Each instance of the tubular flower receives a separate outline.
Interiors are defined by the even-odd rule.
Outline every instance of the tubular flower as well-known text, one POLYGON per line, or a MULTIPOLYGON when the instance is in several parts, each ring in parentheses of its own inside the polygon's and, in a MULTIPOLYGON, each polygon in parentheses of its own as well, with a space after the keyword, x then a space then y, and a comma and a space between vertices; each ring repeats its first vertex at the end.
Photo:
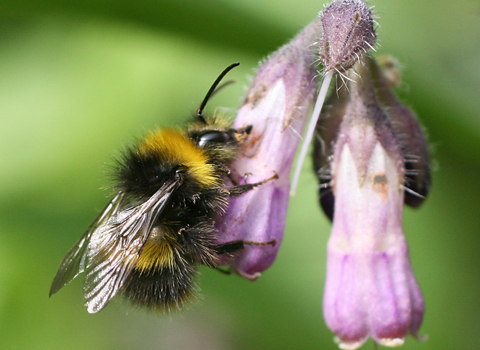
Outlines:
MULTIPOLYGON (((336 335, 341 349, 357 349, 370 337, 381 345, 398 346, 402 344, 409 332, 416 336, 422 321, 424 310, 423 298, 413 273, 408 254, 408 248, 402 227, 402 218, 406 180, 405 150, 393 124, 396 120, 384 112, 377 99, 370 64, 371 58, 365 57, 362 64, 356 64, 354 68, 358 75, 350 74, 349 96, 339 94, 343 100, 336 103, 344 108, 333 143, 330 167, 332 192, 334 197, 333 227, 328 246, 327 275, 323 306, 326 323, 336 335)), ((410 132, 407 137, 416 138, 410 132)))
POLYGON ((300 140, 316 89, 315 50, 314 43, 318 40, 320 27, 317 20, 304 29, 297 37, 274 53, 262 64, 245 96, 234 123, 233 128, 242 128, 252 124, 252 130, 238 157, 231 167, 232 178, 243 179, 249 183, 257 183, 277 175, 277 179, 267 181, 253 190, 231 199, 227 212, 217 223, 219 243, 237 240, 260 242, 276 241, 274 245, 249 245, 232 260, 226 260, 219 263, 231 265, 234 270, 246 278, 254 280, 273 263, 283 237, 290 187, 289 176, 294 156, 300 140))

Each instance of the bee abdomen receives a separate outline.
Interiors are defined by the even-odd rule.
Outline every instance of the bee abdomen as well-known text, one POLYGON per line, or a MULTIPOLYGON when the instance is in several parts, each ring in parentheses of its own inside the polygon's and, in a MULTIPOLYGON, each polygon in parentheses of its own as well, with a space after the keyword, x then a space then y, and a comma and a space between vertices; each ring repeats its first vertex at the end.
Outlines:
POLYGON ((174 264, 173 266, 145 271, 134 269, 131 273, 122 289, 122 294, 130 300, 134 304, 139 306, 166 312, 176 309, 181 309, 184 303, 196 297, 197 287, 195 281, 196 274, 198 273, 194 265, 190 264, 174 264))

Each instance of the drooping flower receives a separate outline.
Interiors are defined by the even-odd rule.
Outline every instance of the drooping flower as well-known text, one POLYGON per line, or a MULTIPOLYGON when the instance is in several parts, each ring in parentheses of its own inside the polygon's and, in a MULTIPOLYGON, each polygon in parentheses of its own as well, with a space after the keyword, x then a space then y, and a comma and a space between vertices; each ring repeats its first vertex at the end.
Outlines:
MULTIPOLYGON (((333 146, 329 164, 333 199, 333 227, 328 246, 327 277, 323 304, 325 320, 336 336, 341 349, 356 349, 370 337, 380 344, 387 346, 400 346, 410 332, 416 337, 422 321, 424 310, 423 298, 413 273, 408 254, 408 248, 402 226, 402 218, 406 180, 406 149, 398 132, 399 128, 408 134, 407 138, 413 140, 416 136, 406 127, 393 127, 400 120, 385 112, 377 98, 377 92, 371 67, 372 58, 366 57, 354 67, 356 74, 350 74, 351 83, 332 105, 339 108, 334 115, 337 130, 330 137, 333 146)), ((424 146, 424 139, 415 141, 424 146)), ((327 132, 326 127, 318 128, 327 132)))
POLYGON ((234 123, 234 128, 242 128, 252 124, 252 130, 238 157, 231 167, 233 178, 244 179, 249 183, 261 182, 276 174, 278 178, 267 182, 252 190, 230 200, 227 213, 218 222, 218 243, 239 240, 259 242, 268 242, 274 240, 276 245, 248 246, 234 258, 233 263, 227 259, 222 263, 231 265, 236 272, 249 279, 254 280, 274 262, 282 240, 289 197, 290 184, 289 177, 292 164, 316 90, 315 47, 314 43, 318 40, 320 28, 317 20, 304 29, 297 37, 274 53, 261 65, 244 99, 234 123))
POLYGON ((319 58, 324 68, 324 77, 312 114, 299 155, 292 182, 292 194, 295 194, 303 163, 307 155, 324 102, 333 76, 336 72, 344 79, 344 73, 354 65, 369 49, 373 49, 376 39, 373 16, 369 7, 361 0, 339 0, 332 3, 319 13, 322 30, 318 45, 319 53, 319 58))

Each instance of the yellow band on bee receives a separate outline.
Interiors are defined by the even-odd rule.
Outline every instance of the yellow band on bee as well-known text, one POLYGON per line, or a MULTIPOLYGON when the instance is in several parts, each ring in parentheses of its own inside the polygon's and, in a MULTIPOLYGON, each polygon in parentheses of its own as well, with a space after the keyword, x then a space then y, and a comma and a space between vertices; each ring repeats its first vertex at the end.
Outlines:
POLYGON ((150 152, 157 153, 160 157, 168 159, 172 162, 187 167, 189 173, 202 185, 208 187, 218 185, 220 180, 215 173, 213 165, 208 163, 208 158, 203 149, 199 148, 189 139, 187 135, 173 129, 160 129, 149 134, 139 146, 139 151, 145 153, 150 152))
POLYGON ((172 268, 175 264, 174 257, 174 249, 172 245, 166 240, 161 243, 149 240, 146 244, 143 249, 141 254, 134 268, 143 272, 147 272, 153 270, 168 268, 172 268))

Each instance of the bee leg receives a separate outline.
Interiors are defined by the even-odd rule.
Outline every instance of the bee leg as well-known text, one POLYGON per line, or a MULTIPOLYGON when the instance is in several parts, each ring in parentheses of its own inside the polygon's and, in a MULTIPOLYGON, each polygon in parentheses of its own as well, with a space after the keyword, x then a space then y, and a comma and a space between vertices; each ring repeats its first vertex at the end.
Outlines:
MULTIPOLYGON (((214 246, 213 248, 216 254, 222 255, 223 254, 231 254, 240 251, 244 249, 246 245, 257 246, 264 246, 268 245, 275 246, 277 240, 273 239, 273 240, 266 242, 257 242, 253 241, 237 240, 219 244, 214 246)), ((214 266, 215 269, 224 274, 229 275, 234 271, 230 265, 226 268, 222 268, 218 266, 214 266)))
MULTIPOLYGON (((233 197, 240 195, 249 191, 256 187, 261 185, 269 181, 276 179, 278 179, 278 174, 276 173, 272 176, 262 181, 256 183, 250 184, 245 184, 239 185, 237 181, 233 181, 231 182, 235 185, 233 187, 229 189, 229 194, 232 198, 233 197)), ((231 178, 231 174, 228 174, 229 178, 231 178)))
POLYGON ((244 249, 246 245, 255 246, 264 246, 268 245, 275 246, 276 242, 275 238, 273 240, 266 242, 247 241, 243 240, 237 240, 218 244, 213 247, 214 251, 218 254, 223 254, 234 253, 240 251, 244 249))
POLYGON ((239 186, 239 183, 236 179, 232 174, 228 168, 226 171, 226 174, 229 179, 234 186, 239 186))
POLYGON ((271 245, 273 248, 276 244, 276 240, 274 239, 271 240, 266 242, 248 241, 243 241, 244 245, 259 246, 271 245))
POLYGON ((216 270, 226 275, 229 275, 233 273, 231 272, 233 272, 231 267, 229 265, 227 268, 223 268, 216 266, 218 267, 215 267, 216 270))
MULTIPOLYGON (((232 174, 228 168, 226 171, 226 174, 229 179, 234 186, 239 186, 240 184, 237 180, 232 174)), ((244 182, 247 182, 247 179, 249 175, 252 175, 252 173, 245 173, 243 177, 244 182)))
POLYGON ((236 241, 232 241, 215 245, 213 248, 215 252, 216 253, 221 255, 222 254, 234 253, 244 249, 244 241, 242 240, 234 240, 236 241))

